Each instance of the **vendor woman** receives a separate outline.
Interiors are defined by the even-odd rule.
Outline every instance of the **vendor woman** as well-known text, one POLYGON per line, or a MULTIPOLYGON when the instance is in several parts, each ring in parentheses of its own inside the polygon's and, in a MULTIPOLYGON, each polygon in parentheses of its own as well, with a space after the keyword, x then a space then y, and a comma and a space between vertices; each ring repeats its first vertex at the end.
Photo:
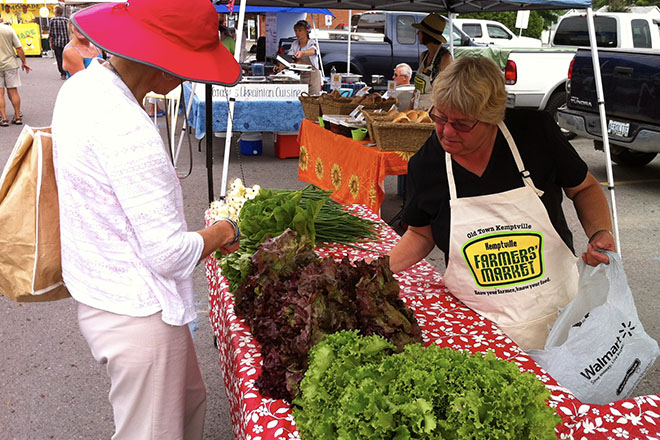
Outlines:
POLYGON ((412 104, 413 108, 428 110, 432 104, 432 97, 433 82, 439 73, 447 67, 452 61, 452 57, 449 52, 442 44, 447 42, 443 34, 446 22, 444 18, 440 15, 432 12, 419 23, 413 23, 412 26, 417 29, 420 44, 424 45, 428 49, 420 54, 418 69, 414 78, 415 94, 412 104))
MULTIPOLYGON (((294 26, 294 31, 296 35, 296 39, 291 46, 288 55, 295 57, 296 64, 304 64, 311 65, 314 69, 310 72, 301 72, 301 82, 309 85, 308 91, 310 95, 320 95, 322 85, 316 44, 308 37, 311 30, 309 23, 305 20, 299 20, 294 26)), ((281 70, 284 66, 280 64, 276 70, 281 70)))
POLYGON ((391 269, 397 273, 420 261, 437 245, 445 254, 448 265, 443 279, 449 291, 473 310, 491 320, 523 349, 544 348, 549 326, 556 320, 558 310, 575 298, 578 278, 572 238, 561 205, 564 193, 572 201, 589 243, 581 258, 588 264, 609 263, 609 258, 598 250, 615 250, 608 204, 599 183, 588 171, 585 163, 562 134, 549 113, 528 110, 506 110, 506 93, 502 72, 494 62, 484 57, 464 57, 456 60, 437 76, 433 91, 433 107, 429 113, 435 124, 435 132, 410 160, 408 170, 407 198, 402 219, 410 227, 389 254, 391 269))

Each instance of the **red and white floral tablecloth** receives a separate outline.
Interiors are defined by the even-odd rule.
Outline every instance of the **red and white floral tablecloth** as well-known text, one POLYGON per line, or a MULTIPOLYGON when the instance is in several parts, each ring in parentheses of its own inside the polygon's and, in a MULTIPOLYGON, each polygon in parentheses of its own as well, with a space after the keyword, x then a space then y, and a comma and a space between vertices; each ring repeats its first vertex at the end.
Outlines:
MULTIPOLYGON (((555 408, 563 422, 556 428, 558 439, 590 440, 595 439, 660 440, 660 396, 654 395, 623 400, 606 405, 583 404, 566 389, 562 387, 494 325, 465 306, 450 294, 443 284, 440 273, 423 260, 412 268, 397 275, 403 300, 413 309, 420 325, 425 344, 432 344, 477 352, 494 351, 499 358, 514 362, 521 370, 533 373, 552 392, 548 405, 555 408)), ((227 394, 231 409, 231 417, 235 437, 240 440, 300 439, 289 404, 282 400, 276 400, 262 397, 254 384, 260 373, 262 360, 259 345, 241 319, 235 316, 233 298, 214 258, 210 257, 206 260, 206 270, 209 283, 210 319, 218 343, 220 362, 227 394)), ((362 205, 353 205, 354 209, 363 216, 382 223, 381 243, 367 246, 377 252, 387 252, 400 237, 372 212, 362 205)), ((344 246, 335 246, 319 249, 321 256, 348 256, 354 260, 378 254, 344 246)))

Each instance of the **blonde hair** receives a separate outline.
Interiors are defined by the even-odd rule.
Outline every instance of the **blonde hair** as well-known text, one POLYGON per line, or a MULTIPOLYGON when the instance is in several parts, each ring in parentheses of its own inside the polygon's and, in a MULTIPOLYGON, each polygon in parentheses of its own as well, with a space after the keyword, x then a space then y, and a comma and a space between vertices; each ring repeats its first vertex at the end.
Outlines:
POLYGON ((504 77, 502 72, 495 62, 490 59, 483 57, 464 56, 455 60, 442 71, 438 75, 434 81, 432 98, 434 105, 440 109, 457 111, 467 116, 471 116, 481 121, 492 124, 496 124, 504 119, 507 95, 505 89, 504 77))

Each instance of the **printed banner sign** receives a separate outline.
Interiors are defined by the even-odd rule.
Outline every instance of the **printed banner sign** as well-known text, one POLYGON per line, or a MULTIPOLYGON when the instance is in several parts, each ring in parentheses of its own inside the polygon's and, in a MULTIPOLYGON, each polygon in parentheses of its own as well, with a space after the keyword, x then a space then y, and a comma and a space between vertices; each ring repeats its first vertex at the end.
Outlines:
MULTIPOLYGON (((308 84, 256 84, 248 83, 242 84, 240 83, 233 87, 227 87, 214 85, 212 89, 212 96, 213 100, 226 100, 232 97, 239 101, 297 101, 301 94, 308 91, 308 84)), ((205 87, 202 83, 195 88, 195 92, 200 100, 205 100, 205 87)))

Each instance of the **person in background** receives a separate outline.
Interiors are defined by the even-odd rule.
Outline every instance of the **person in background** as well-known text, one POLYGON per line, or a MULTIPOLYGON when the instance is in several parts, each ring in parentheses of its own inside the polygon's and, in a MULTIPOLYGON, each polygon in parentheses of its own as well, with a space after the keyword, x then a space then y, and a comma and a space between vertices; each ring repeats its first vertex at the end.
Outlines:
POLYGON ((62 277, 77 305, 78 324, 95 360, 105 365, 110 379, 109 401, 112 405, 115 427, 112 440, 155 439, 202 440, 206 405, 206 393, 188 324, 196 318, 192 273, 196 266, 217 249, 228 254, 239 247, 240 230, 234 221, 224 219, 196 232, 187 230, 181 185, 158 130, 141 106, 147 92, 166 94, 185 80, 232 86, 240 79, 240 67, 218 39, 216 10, 209 0, 188 0, 182 9, 180 0, 133 0, 123 3, 102 3, 80 11, 71 17, 74 24, 91 43, 114 55, 106 62, 95 58, 87 69, 77 73, 60 88, 54 108, 52 123, 54 169, 59 192, 62 277))
POLYGON ((420 261, 437 245, 444 252, 447 265, 443 280, 450 292, 470 308, 494 322, 523 349, 543 348, 551 325, 556 319, 559 309, 566 306, 577 294, 578 275, 571 231, 568 227, 562 207, 564 193, 572 202, 589 243, 581 258, 588 264, 609 263, 609 258, 599 250, 615 251, 608 203, 598 182, 588 171, 587 166, 561 132, 552 117, 546 112, 506 108, 506 92, 502 70, 491 60, 484 57, 461 57, 440 73, 434 85, 431 118, 435 123, 435 132, 410 160, 408 169, 407 196, 401 220, 410 226, 389 254, 391 270, 397 273, 420 261))
POLYGON ((414 92, 414 86, 409 83, 412 76, 412 69, 407 63, 401 63, 396 66, 394 70, 393 79, 396 84, 396 97, 398 101, 397 108, 401 111, 412 109, 412 100, 414 92))
POLYGON ((32 12, 28 10, 28 6, 25 4, 22 5, 22 10, 20 14, 20 23, 27 24, 27 23, 31 23, 36 21, 36 18, 32 12))
POLYGON ((396 83, 397 87, 399 86, 410 85, 410 80, 412 76, 412 69, 407 63, 401 63, 396 66, 394 70, 393 79, 396 83))
MULTIPOLYGON (((321 92, 322 83, 317 52, 316 43, 309 38, 311 27, 306 20, 299 20, 294 26, 294 30, 296 37, 289 50, 288 54, 294 57, 295 63, 311 65, 313 69, 311 72, 300 72, 301 82, 308 84, 309 88, 308 93, 311 95, 319 95, 321 92)), ((281 64, 273 70, 281 70, 285 67, 281 64)))
POLYGON ((229 51, 233 55, 235 52, 235 43, 236 33, 234 28, 230 28, 225 26, 220 26, 220 39, 222 43, 229 51))
POLYGON ((13 24, 18 24, 18 19, 16 15, 11 9, 10 5, 9 4, 5 4, 3 9, 0 13, 0 18, 4 23, 13 24))
POLYGON ((420 44, 424 45, 428 49, 420 54, 419 66, 415 75, 414 82, 417 96, 414 99, 414 108, 428 110, 432 104, 432 96, 433 82, 438 74, 448 66, 452 61, 452 57, 449 52, 442 44, 447 42, 443 34, 446 23, 445 19, 440 15, 432 12, 419 23, 413 23, 412 26, 417 29, 420 44))
POLYGON ((25 54, 17 34, 9 23, 0 23, 0 126, 5 127, 10 125, 6 114, 5 89, 14 109, 14 116, 11 123, 18 125, 22 124, 21 102, 18 88, 21 84, 19 73, 19 68, 14 51, 15 50, 21 61, 21 68, 28 74, 31 70, 30 66, 27 64, 25 54))
POLYGON ((98 58, 102 59, 100 51, 69 21, 69 27, 71 39, 65 47, 63 51, 63 69, 68 78, 80 71, 85 69, 89 66, 93 59, 98 58))
POLYGON ((67 77, 62 65, 63 59, 63 51, 69 40, 68 27, 68 18, 64 17, 63 14, 64 10, 62 6, 58 5, 54 7, 55 17, 51 19, 49 27, 49 42, 50 46, 53 50, 56 60, 59 73, 62 80, 65 80, 67 77))

